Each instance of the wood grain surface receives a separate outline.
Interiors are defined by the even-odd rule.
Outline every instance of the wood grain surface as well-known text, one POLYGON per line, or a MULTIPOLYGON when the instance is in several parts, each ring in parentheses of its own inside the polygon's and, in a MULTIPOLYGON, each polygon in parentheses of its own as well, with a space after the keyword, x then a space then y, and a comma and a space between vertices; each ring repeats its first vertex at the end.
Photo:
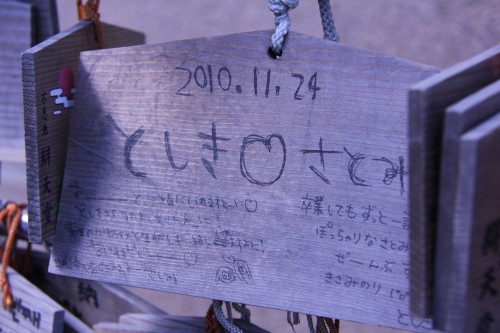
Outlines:
POLYGON ((64 316, 64 309, 14 270, 9 267, 7 269, 7 279, 12 291, 13 302, 13 306, 9 309, 0 308, 0 328, 1 332, 9 333, 26 332, 34 333, 39 332, 63 332, 64 316))
MULTIPOLYGON (((75 82, 80 52, 97 49, 93 24, 89 21, 83 21, 73 27, 56 35, 28 50, 22 53, 25 137, 27 173, 29 224, 29 239, 33 242, 40 242, 52 236, 54 232, 55 227, 66 154, 70 114, 74 104, 75 82)), ((104 24, 105 36, 105 44, 108 48, 135 45, 144 43, 144 35, 127 29, 111 25, 104 24)))
POLYGON ((22 112, 23 106, 22 96, 21 65, 20 56, 22 52, 32 46, 34 29, 33 5, 12 1, 0 1, 0 41, 0 153, 0 161, 21 162, 24 160, 23 146, 24 137, 22 112))
POLYGON ((90 327, 95 324, 102 321, 117 321, 121 315, 131 312, 142 313, 147 313, 153 315, 165 315, 166 313, 121 286, 104 283, 88 280, 77 279, 48 273, 47 270, 49 259, 48 253, 34 252, 31 255, 30 278, 35 285, 54 300, 63 306, 67 311, 72 313, 80 320, 90 327))
POLYGON ((449 280, 450 299, 448 305, 445 331, 461 333, 472 332, 500 332, 500 326, 500 254, 500 179, 498 171, 500 170, 500 112, 493 117, 461 136, 459 150, 458 183, 453 227, 451 257, 452 276, 449 280))
POLYGON ((154 45, 82 53, 77 88, 77 109, 72 118, 61 205, 50 269, 54 273, 295 311, 417 331, 429 331, 430 320, 411 320, 408 307, 408 251, 407 188, 408 169, 407 154, 407 92, 411 85, 435 73, 435 69, 344 45, 292 33, 283 57, 276 61, 267 54, 271 31, 265 31, 154 45))
POLYGON ((33 11, 36 18, 35 23, 35 28, 33 46, 51 37, 59 32, 59 25, 57 5, 56 0, 15 0, 28 3, 33 5, 33 11))
MULTIPOLYGON (((452 259, 455 242, 449 235, 453 234, 455 206, 455 199, 457 195, 457 189, 460 160, 466 157, 460 156, 459 151, 460 137, 466 132, 500 111, 500 80, 467 97, 446 109, 442 151, 439 196, 439 213, 436 248, 435 298, 437 300, 434 313, 445 322, 447 311, 450 307, 449 298, 455 291, 451 289, 450 280, 454 278, 452 263, 452 259)), ((477 235, 476 242, 480 242, 481 238, 477 235)), ((444 328, 440 321, 438 325, 444 328)))
MULTIPOLYGON (((410 197, 411 242, 411 261, 412 271, 410 281, 411 304, 412 312, 419 316, 426 317, 432 315, 433 302, 441 302, 440 298, 433 298, 436 233, 438 214, 439 177, 445 108, 500 78, 500 46, 496 46, 470 59, 449 68, 436 75, 413 86, 410 92, 410 112, 409 135, 410 154, 409 158, 412 169, 410 179, 410 197)), ((436 319, 439 323, 439 313, 434 313, 436 319)))

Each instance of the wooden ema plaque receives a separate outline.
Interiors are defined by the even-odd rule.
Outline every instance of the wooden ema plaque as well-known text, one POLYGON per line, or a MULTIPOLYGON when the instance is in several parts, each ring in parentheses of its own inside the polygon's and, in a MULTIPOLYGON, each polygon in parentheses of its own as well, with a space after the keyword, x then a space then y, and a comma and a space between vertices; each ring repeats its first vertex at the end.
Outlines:
MULTIPOLYGON (((411 263, 412 269, 410 281, 411 304, 412 312, 423 317, 432 315, 433 301, 439 303, 442 299, 433 296, 434 284, 434 272, 436 253, 436 235, 438 215, 439 179, 441 156, 441 147, 443 135, 443 126, 445 109, 460 100, 500 78, 500 45, 499 45, 417 84, 412 87, 410 93, 410 124, 409 128, 410 164, 412 168, 410 180, 410 193, 409 197, 411 228, 411 263)), ((439 208, 448 209, 440 204, 439 208)))
POLYGON ((500 151, 499 147, 500 137, 500 113, 497 114, 460 137, 457 191, 453 221, 451 267, 453 267, 451 274, 449 292, 450 293, 445 327, 446 332, 468 333, 473 332, 493 333, 500 331, 500 209, 499 201, 500 195, 500 151))
MULTIPOLYGON (((76 74, 80 52, 96 49, 95 35, 92 21, 83 21, 73 27, 22 53, 25 133, 28 195, 29 236, 30 242, 40 242, 53 235, 57 218, 57 212, 64 169, 68 136, 70 114, 74 104, 76 74)), ((105 36, 105 46, 114 47, 135 45, 144 43, 144 34, 112 25, 104 24, 105 36)))
POLYGON ((90 327, 95 324, 102 321, 111 321, 118 320, 121 315, 131 312, 143 313, 147 313, 151 315, 165 315, 165 313, 151 304, 124 288, 118 285, 102 283, 90 280, 77 279, 48 273, 47 270, 49 259, 49 254, 38 252, 31 252, 30 276, 32 282, 45 293, 90 327))
POLYGON ((21 74, 21 62, 20 53, 58 32, 58 24, 55 0, 10 1, 0 0, 0 29, 2 33, 0 37, 0 137, 0 161, 9 162, 24 163, 25 159, 24 151, 23 108, 21 74))
MULTIPOLYGON (((118 323, 106 322, 99 323, 93 326, 95 333, 152 333, 156 332, 181 333, 202 333, 206 332, 205 323, 205 317, 174 316, 170 315, 140 314, 130 313, 120 316, 118 323)), ((246 333, 271 333, 247 321, 240 319, 234 319, 234 324, 246 333)))
MULTIPOLYGON (((444 328, 450 303, 449 295, 455 293, 450 280, 455 278, 453 266, 453 251, 456 251, 456 240, 448 235, 452 235, 455 221, 454 216, 456 210, 455 199, 457 195, 460 167, 459 160, 465 158, 459 151, 460 140, 462 135, 500 111, 500 80, 467 97, 446 109, 441 162, 440 191, 439 199, 440 203, 436 248, 435 305, 433 318, 437 327, 444 328)), ((476 242, 481 240, 476 238, 476 242)))
POLYGON ((58 304, 33 285, 22 276, 14 270, 9 267, 7 269, 7 278, 12 291, 13 303, 12 307, 7 310, 0 306, 0 332, 5 333, 30 332, 30 333, 41 332, 63 332, 64 318, 64 309, 58 304))
POLYGON ((407 93, 411 85, 435 73, 435 69, 325 40, 291 33, 283 57, 273 60, 267 52, 272 31, 261 31, 211 38, 82 53, 79 70, 77 108, 73 113, 59 217, 49 271, 54 273, 192 295, 425 332, 433 325, 430 321, 412 319, 409 314, 408 280, 409 262, 407 199, 408 172, 407 93))
POLYGON ((11 1, 0 1, 0 41, 0 153, 0 161, 20 162, 24 161, 23 144, 22 99, 21 68, 20 57, 21 52, 32 46, 33 36, 33 7, 29 4, 11 1))

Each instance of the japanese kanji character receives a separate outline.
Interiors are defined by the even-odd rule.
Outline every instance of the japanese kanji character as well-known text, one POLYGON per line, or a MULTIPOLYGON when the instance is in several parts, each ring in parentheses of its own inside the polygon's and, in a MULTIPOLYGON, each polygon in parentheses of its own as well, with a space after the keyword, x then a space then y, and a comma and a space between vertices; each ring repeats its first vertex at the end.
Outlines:
POLYGON ((333 276, 334 275, 330 272, 326 272, 328 273, 325 273, 325 282, 328 284, 332 284, 333 276))
POLYGON ((483 247, 482 252, 483 250, 483 255, 487 255, 490 250, 495 253, 499 252, 500 236, 500 217, 487 225, 484 235, 483 247))
POLYGON ((323 215, 323 208, 322 203, 324 199, 324 197, 322 196, 315 196, 314 201, 313 215, 314 215, 318 216, 323 215))
POLYGON ((79 186, 77 181, 76 180, 72 183, 74 184, 69 185, 69 188, 74 189, 74 194, 73 192, 74 197, 78 200, 81 193, 82 195, 83 191, 83 188, 79 186))
POLYGON ((483 275, 483 279, 484 279, 483 283, 481 285, 481 292, 479 298, 480 300, 487 296, 489 296, 493 297, 497 296, 498 292, 492 285, 496 279, 495 274, 495 269, 494 267, 490 267, 483 275))
POLYGON ((41 135, 44 136, 48 135, 49 134, 48 127, 46 123, 45 122, 42 126, 42 128, 41 135))
POLYGON ((43 189, 42 192, 43 194, 50 193, 51 193, 51 190, 49 186, 51 182, 49 178, 49 176, 45 176, 44 179, 43 186, 42 184, 43 189))
POLYGON ((99 309, 99 305, 97 293, 92 287, 92 286, 88 284, 84 284, 83 282, 79 282, 78 289, 79 300, 91 304, 91 300, 92 301, 95 307, 99 309))
POLYGON ((477 325, 476 329, 473 333, 492 333, 491 328, 491 326, 494 322, 495 321, 493 316, 491 312, 489 311, 485 311, 481 316, 477 325))
POLYGON ((302 203, 301 210, 303 210, 307 216, 309 210, 313 210, 313 205, 314 199, 309 197, 307 193, 305 197, 302 197, 302 203))
POLYGON ((43 223, 45 224, 49 224, 53 222, 52 217, 52 213, 53 207, 48 201, 43 207, 42 213, 43 219, 43 223))
POLYGON ((42 148, 40 156, 40 162, 41 166, 46 166, 50 165, 51 157, 51 146, 46 146, 42 148))

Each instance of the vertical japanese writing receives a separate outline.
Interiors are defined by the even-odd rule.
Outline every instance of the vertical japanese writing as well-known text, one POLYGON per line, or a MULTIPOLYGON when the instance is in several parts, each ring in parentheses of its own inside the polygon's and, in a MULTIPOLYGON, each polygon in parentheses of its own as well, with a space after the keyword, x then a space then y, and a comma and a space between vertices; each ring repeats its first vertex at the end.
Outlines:
MULTIPOLYGON (((499 245, 500 241, 500 218, 497 218, 487 224, 484 233, 481 251, 482 251, 482 260, 488 260, 488 258, 495 258, 491 265, 488 266, 481 275, 479 290, 477 297, 478 301, 484 304, 498 304, 498 298, 500 297, 500 293, 497 273, 500 269, 500 260, 498 260, 498 255, 500 251, 499 245), (497 301, 492 303, 493 299, 497 301)), ((474 333, 493 333, 492 327, 496 320, 495 315, 499 312, 490 305, 490 307, 485 306, 483 311, 477 320, 477 321, 474 333)))
MULTIPOLYGON (((44 145, 42 143, 38 153, 39 157, 40 175, 41 185, 40 183, 41 203, 41 219, 42 225, 47 225, 53 222, 52 214, 54 207, 51 202, 50 195, 53 190, 53 186, 50 175, 50 168, 52 157, 52 150, 50 144, 44 145)), ((40 97, 42 102, 42 108, 40 136, 43 137, 49 135, 49 129, 47 124, 48 118, 47 97, 47 93, 42 93, 40 97)))

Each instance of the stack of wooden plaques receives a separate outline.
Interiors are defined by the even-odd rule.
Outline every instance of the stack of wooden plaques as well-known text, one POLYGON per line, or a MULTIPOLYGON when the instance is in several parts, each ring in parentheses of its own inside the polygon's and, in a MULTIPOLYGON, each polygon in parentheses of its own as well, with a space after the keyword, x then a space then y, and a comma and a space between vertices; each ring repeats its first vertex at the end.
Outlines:
MULTIPOLYGON (((76 25, 23 52, 22 59, 25 136, 26 148, 28 211, 30 219, 29 238, 30 242, 40 242, 49 238, 54 234, 66 155, 70 114, 73 108, 76 91, 75 82, 80 52, 97 49, 94 26, 91 21, 82 21, 76 25)), ((103 23, 105 44, 107 48, 144 44, 145 36, 141 33, 120 27, 103 23)))
MULTIPOLYGON (((8 280, 12 290, 14 306, 8 310, 0 309, 0 324, 1 332, 69 332, 88 333, 92 332, 92 326, 100 322, 109 322, 118 321, 121 316, 130 312, 137 313, 137 316, 145 315, 154 316, 166 316, 166 313, 121 286, 54 275, 47 273, 49 257, 45 252, 35 251, 29 254, 31 265, 25 277, 8 267, 8 280)), ((19 255, 24 259, 28 255, 22 250, 19 255)))
POLYGON ((447 332, 500 332, 500 94, 500 45, 472 58, 414 86, 410 94, 410 160, 412 167, 410 179, 411 254, 412 266, 411 282, 412 308, 418 316, 432 316, 436 327, 447 332))

